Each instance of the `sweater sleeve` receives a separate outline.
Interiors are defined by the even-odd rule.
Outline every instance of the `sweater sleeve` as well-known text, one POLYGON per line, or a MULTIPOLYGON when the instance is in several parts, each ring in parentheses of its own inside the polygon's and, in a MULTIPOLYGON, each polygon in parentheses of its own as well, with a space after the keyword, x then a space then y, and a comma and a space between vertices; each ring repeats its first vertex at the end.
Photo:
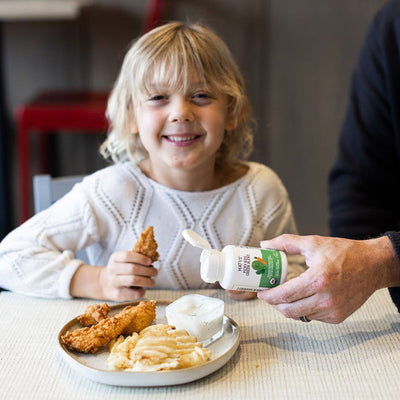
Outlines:
POLYGON ((82 189, 82 184, 78 184, 69 193, 46 210, 34 216, 9 234, 0 244, 0 287, 23 294, 52 298, 70 298, 69 288, 71 279, 77 268, 84 262, 75 258, 74 254, 96 240, 96 221, 92 214, 89 204, 82 189))
MULTIPOLYGON (((384 234, 389 237, 393 246, 398 261, 400 266, 400 232, 389 231, 384 234)), ((389 288, 389 292, 394 303, 399 311, 400 313, 400 287, 391 287, 393 288, 389 288)))
POLYGON ((340 136, 337 158, 329 178, 330 220, 331 235, 354 238, 365 238, 380 235, 389 230, 398 230, 400 218, 400 141, 400 56, 400 1, 390 2, 380 10, 370 27, 361 52, 351 83, 349 105, 340 136))
MULTIPOLYGON (((395 231, 399 230, 400 209, 400 126, 400 0, 391 0, 380 9, 368 30, 351 83, 349 104, 340 136, 337 158, 329 178, 330 220, 331 235, 359 239, 378 236, 387 231, 395 231)), ((390 288, 390 293, 395 304, 399 307, 400 301, 400 288, 390 288)), ((398 254, 398 249, 393 237, 389 236, 398 254)))

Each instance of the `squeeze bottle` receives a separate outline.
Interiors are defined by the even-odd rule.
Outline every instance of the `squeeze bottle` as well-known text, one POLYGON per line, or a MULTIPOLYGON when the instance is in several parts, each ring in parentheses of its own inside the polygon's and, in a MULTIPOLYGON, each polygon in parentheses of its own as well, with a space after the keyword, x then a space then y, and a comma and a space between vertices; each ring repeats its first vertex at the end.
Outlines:
POLYGON ((252 247, 228 245, 220 251, 211 248, 210 244, 205 239, 195 232, 187 229, 182 232, 183 237, 192 245, 203 249, 200 257, 201 267, 201 279, 209 284, 218 281, 224 289, 247 291, 258 291, 263 290, 277 286, 285 281, 287 273, 287 258, 285 253, 274 249, 264 249, 252 247))

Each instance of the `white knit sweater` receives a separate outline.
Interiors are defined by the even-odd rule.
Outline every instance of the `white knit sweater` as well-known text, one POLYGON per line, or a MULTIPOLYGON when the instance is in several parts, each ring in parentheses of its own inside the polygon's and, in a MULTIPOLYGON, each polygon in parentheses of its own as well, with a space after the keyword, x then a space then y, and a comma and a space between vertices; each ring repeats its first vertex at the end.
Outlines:
POLYGON ((153 265, 160 270, 156 280, 156 288, 192 289, 209 287, 200 279, 199 262, 200 250, 191 246, 182 237, 181 232, 185 229, 192 229, 207 239, 213 248, 220 249, 229 244, 258 246, 260 241, 274 237, 284 232, 295 233, 296 229, 288 194, 277 175, 269 168, 257 163, 247 163, 249 169, 246 175, 234 182, 218 189, 201 192, 185 192, 166 187, 146 177, 133 162, 125 162, 108 167, 88 176, 69 193, 46 210, 36 215, 9 234, 0 244, 0 287, 29 295, 70 298, 69 287, 71 279, 82 261, 74 258, 74 252, 88 246, 87 253, 91 265, 106 266, 110 256, 116 250, 130 250, 143 230, 150 225, 154 225, 155 237, 159 246, 160 259, 153 265))

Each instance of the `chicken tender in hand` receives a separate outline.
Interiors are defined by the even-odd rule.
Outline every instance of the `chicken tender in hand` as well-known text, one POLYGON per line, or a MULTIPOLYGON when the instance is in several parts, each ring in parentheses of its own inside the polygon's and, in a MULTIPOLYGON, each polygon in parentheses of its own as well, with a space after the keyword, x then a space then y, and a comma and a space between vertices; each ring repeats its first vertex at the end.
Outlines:
POLYGON ((156 241, 155 242, 154 231, 153 226, 149 226, 141 235, 137 241, 134 246, 133 251, 144 255, 152 259, 153 263, 159 259, 159 254, 157 251, 158 245, 156 241))

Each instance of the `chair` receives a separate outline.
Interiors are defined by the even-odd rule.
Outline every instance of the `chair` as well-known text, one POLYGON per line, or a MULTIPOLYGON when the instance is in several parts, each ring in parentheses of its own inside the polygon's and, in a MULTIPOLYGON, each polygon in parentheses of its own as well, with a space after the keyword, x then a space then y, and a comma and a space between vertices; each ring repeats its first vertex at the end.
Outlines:
POLYGON ((17 135, 20 194, 21 201, 20 208, 20 218, 22 223, 31 216, 30 207, 30 184, 31 176, 30 167, 29 133, 38 133, 40 150, 39 155, 41 173, 47 172, 46 163, 48 156, 46 147, 46 136, 50 133, 59 134, 66 131, 89 134, 106 132, 108 124, 105 113, 108 96, 108 92, 93 93, 89 92, 46 92, 40 94, 16 109, 16 116, 18 128, 17 135))
MULTIPOLYGON (((83 179, 84 175, 71 176, 67 177, 52 178, 50 175, 43 174, 33 176, 33 189, 34 207, 35 213, 37 213, 44 210, 65 194, 71 190, 74 185, 83 179)), ((81 250, 75 255, 78 259, 82 260, 86 263, 88 263, 87 255, 85 250, 81 250)))

